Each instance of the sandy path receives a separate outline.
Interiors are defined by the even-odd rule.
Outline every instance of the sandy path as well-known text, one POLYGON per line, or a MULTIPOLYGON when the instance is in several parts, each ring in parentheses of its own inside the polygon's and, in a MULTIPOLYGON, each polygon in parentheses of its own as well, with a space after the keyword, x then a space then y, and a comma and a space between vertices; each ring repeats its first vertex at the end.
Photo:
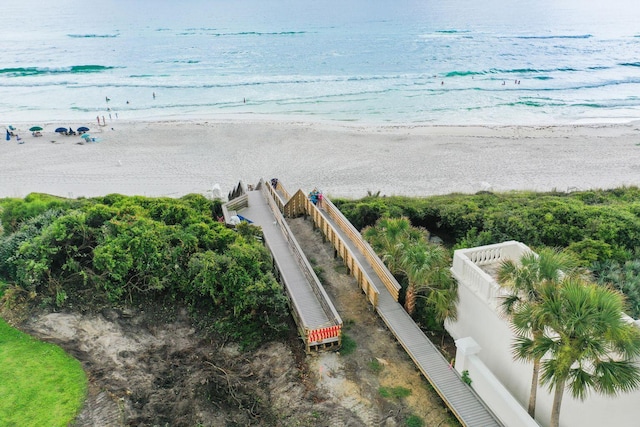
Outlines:
POLYGON ((90 133, 103 141, 79 146, 80 138, 55 135, 50 131, 58 124, 47 124, 41 139, 22 131, 25 143, 20 145, 13 140, 0 142, 0 197, 13 196, 21 197, 31 192, 43 192, 71 197, 101 195, 111 193, 178 196, 192 192, 207 193, 218 182, 225 194, 240 180, 251 183, 277 176, 290 190, 301 188, 306 191, 316 186, 331 196, 362 197, 369 190, 384 194, 427 195, 455 192, 471 193, 485 189, 500 191, 516 189, 565 191, 569 189, 608 188, 625 185, 640 185, 640 123, 548 127, 523 127, 369 126, 342 124, 236 120, 214 121, 195 120, 182 122, 116 122, 90 133))

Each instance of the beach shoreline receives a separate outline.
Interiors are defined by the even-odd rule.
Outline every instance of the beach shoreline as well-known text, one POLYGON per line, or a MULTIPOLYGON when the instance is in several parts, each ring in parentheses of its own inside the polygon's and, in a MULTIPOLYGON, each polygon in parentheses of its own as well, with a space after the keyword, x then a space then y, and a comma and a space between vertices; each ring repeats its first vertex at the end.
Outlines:
POLYGON ((240 181, 251 185, 277 176, 289 190, 320 188, 330 197, 358 198, 379 190, 381 195, 425 196, 461 192, 526 190, 537 191, 568 191, 640 185, 640 122, 549 125, 443 125, 395 123, 377 124, 315 120, 301 120, 297 117, 276 117, 218 116, 185 120, 107 120, 106 126, 97 127, 95 122, 59 121, 13 123, 25 143, 17 144, 15 138, 2 143, 0 162, 0 197, 23 197, 34 191, 68 197, 92 197, 111 193, 177 197, 190 193, 210 194, 216 183, 224 195, 240 181), (83 144, 81 137, 53 134, 55 126, 87 126, 100 142, 83 144), (44 127, 43 137, 34 137, 26 130, 35 123, 44 127))

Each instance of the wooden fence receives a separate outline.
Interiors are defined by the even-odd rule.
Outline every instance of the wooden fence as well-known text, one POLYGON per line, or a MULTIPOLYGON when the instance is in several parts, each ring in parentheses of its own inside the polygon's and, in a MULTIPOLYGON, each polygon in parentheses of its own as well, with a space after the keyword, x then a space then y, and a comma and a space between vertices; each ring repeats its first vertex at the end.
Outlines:
POLYGON ((393 298, 398 302, 399 293, 401 286, 387 268, 372 248, 362 237, 360 233, 346 218, 339 210, 328 198, 324 197, 322 202, 323 208, 332 219, 351 240, 365 257, 387 289, 393 298))

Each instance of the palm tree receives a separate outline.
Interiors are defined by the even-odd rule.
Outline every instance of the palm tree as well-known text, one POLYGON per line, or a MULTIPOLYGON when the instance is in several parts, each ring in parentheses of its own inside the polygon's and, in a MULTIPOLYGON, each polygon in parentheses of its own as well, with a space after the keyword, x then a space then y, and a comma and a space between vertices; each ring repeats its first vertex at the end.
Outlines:
POLYGON ((457 299, 456 283, 450 272, 451 259, 447 250, 442 246, 424 241, 416 241, 406 247, 401 260, 401 266, 408 280, 408 285, 405 298, 405 309, 410 314, 414 312, 417 296, 424 296, 434 309, 437 320, 442 322, 447 318, 456 318, 455 303, 457 299))
MULTIPOLYGON (((505 314, 513 318, 514 313, 518 311, 523 304, 537 304, 540 299, 540 287, 547 283, 558 283, 564 275, 580 275, 584 273, 577 267, 577 261, 569 253, 550 248, 542 248, 538 254, 531 252, 524 254, 518 262, 507 260, 501 263, 498 273, 498 281, 503 287, 507 288, 509 293, 504 299, 502 305, 505 314)), ((533 369, 528 408, 528 414, 535 419, 535 413, 540 362, 540 358, 532 358, 533 369)), ((543 335, 545 325, 537 323, 534 319, 522 319, 522 324, 513 326, 521 330, 527 329, 535 339, 543 335)), ((516 350, 517 354, 525 349, 516 350)))
POLYGON ((450 273, 450 257, 448 252, 445 248, 428 242, 429 234, 427 230, 411 226, 409 219, 405 217, 399 218, 380 218, 373 227, 368 227, 363 230, 362 234, 378 254, 392 274, 398 277, 407 279, 408 283, 405 298, 405 308, 409 314, 413 314, 417 296, 424 296, 434 309, 437 319, 442 322, 446 317, 455 318, 456 312, 457 290, 456 283, 450 273))
POLYGON ((640 330, 623 319, 624 297, 617 291, 591 283, 579 278, 565 278, 559 283, 547 282, 539 288, 539 301, 533 304, 525 303, 513 314, 514 325, 530 325, 533 318, 536 324, 544 324, 548 327, 542 335, 532 339, 529 326, 518 331, 515 348, 517 357, 525 360, 544 359, 541 364, 541 383, 554 392, 550 426, 558 427, 562 400, 565 389, 570 390, 573 397, 584 400, 591 389, 606 396, 634 390, 640 386, 640 370, 633 359, 640 355, 640 330))
POLYGON ((376 222, 375 226, 366 227, 362 232, 364 237, 379 255, 392 274, 397 274, 400 270, 400 255, 405 244, 406 244, 411 226, 410 221, 406 218, 381 218, 376 222))

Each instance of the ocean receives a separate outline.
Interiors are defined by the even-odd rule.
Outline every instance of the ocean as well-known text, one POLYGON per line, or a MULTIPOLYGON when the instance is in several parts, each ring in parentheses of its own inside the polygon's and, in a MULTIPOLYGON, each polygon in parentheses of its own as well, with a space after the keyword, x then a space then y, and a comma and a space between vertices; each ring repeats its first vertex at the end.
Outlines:
POLYGON ((97 116, 109 115, 128 120, 163 120, 216 117, 280 118, 365 123, 398 123, 448 125, 485 124, 557 124, 630 121, 640 118, 640 7, 636 0, 334 0, 318 1, 296 0, 98 0, 4 0, 0 28, 0 124, 73 120, 93 123, 97 116))

